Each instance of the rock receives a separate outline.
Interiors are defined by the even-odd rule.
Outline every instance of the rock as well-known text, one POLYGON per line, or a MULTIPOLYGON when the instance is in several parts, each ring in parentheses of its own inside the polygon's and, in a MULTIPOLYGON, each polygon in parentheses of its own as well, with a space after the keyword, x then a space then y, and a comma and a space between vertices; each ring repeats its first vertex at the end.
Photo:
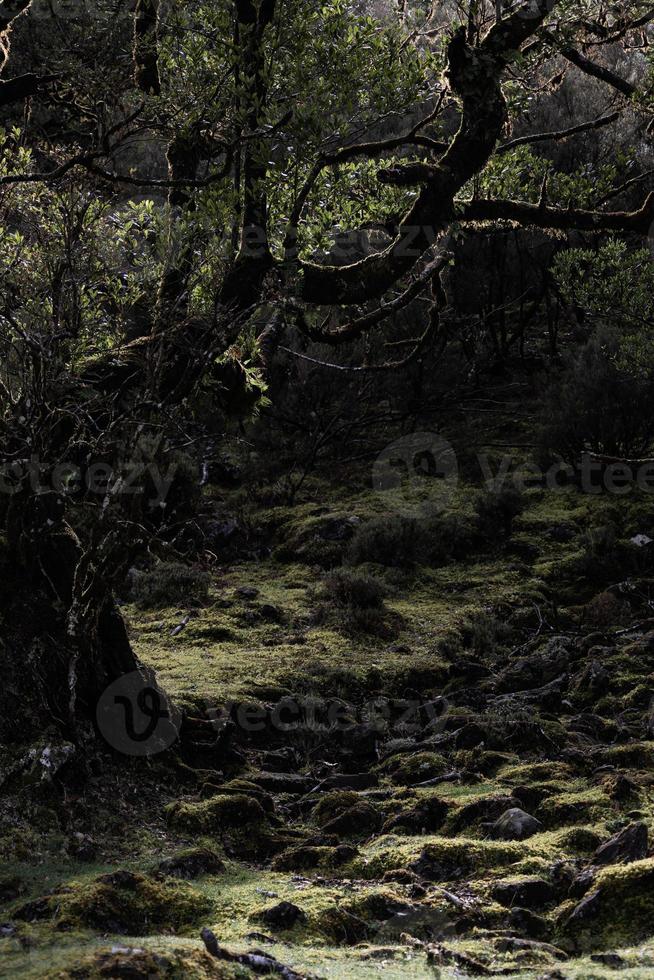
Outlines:
POLYGON ((475 748, 483 743, 487 737, 487 732, 478 723, 472 722, 465 725, 455 734, 454 743, 457 749, 470 749, 475 748))
POLYGON ((379 786, 379 779, 377 775, 373 773, 341 773, 331 775, 321 782, 320 789, 342 789, 363 790, 379 786))
POLYGON ((166 876, 190 880, 205 874, 215 874, 224 870, 225 865, 217 853, 208 848, 194 848, 163 860, 157 865, 157 870, 166 876))
POLYGON ((595 868, 591 867, 586 869, 574 878, 569 887, 568 894, 570 898, 581 898, 586 895, 590 888, 594 886, 597 876, 597 872, 595 868))
POLYGON ((311 791, 316 784, 316 779, 298 774, 271 772, 269 773, 260 773, 248 777, 250 782, 267 792, 277 794, 303 795, 311 791))
POLYGON ((89 862, 95 860, 98 852, 98 848, 96 843, 90 835, 75 831, 68 845, 68 852, 80 861, 89 862))
POLYGON ((288 848, 276 856, 272 863, 273 870, 280 871, 304 871, 316 868, 329 868, 338 867, 354 859, 359 853, 356 847, 345 844, 335 846, 318 846, 304 845, 288 848))
POLYGON ((507 907, 517 905, 529 909, 541 908, 555 901, 556 895, 555 889, 549 882, 537 877, 502 881, 498 882, 493 886, 491 894, 501 904, 507 907))
POLYGON ((455 833, 471 827, 481 821, 490 822, 498 819, 503 814, 516 806, 520 802, 512 796, 500 795, 492 795, 479 798, 463 806, 452 814, 450 821, 450 829, 455 833))
POLYGON ((523 951, 538 952, 543 952, 548 954, 559 960, 568 960, 568 954, 561 949, 548 943, 525 939, 521 939, 512 937, 505 937, 496 941, 495 945, 497 950, 501 952, 510 952, 510 953, 523 951))
POLYGON ((543 916, 537 914, 528 909, 516 906, 510 909, 509 920, 512 927, 520 931, 530 938, 538 940, 544 940, 548 939, 552 931, 552 927, 549 921, 543 916))
POLYGON ((277 606, 271 603, 263 603, 256 609, 262 619, 268 622, 275 623, 283 623, 285 619, 284 612, 277 606))
POLYGON ((435 832, 440 829, 448 813, 449 805, 443 800, 437 797, 428 797, 413 806, 388 819, 383 826, 383 833, 389 833, 396 829, 402 829, 419 834, 425 832, 435 832))
POLYGON ((599 911, 601 903, 601 895, 600 888, 585 896, 572 912, 567 921, 566 925, 576 925, 579 923, 585 923, 588 919, 592 919, 599 911))
POLYGON ((598 865, 628 863, 646 858, 648 849, 648 830, 646 824, 640 822, 631 824, 608 840, 597 849, 592 859, 593 863, 598 865))
POLYGON ((605 951, 607 952, 602 952, 591 954, 590 958, 593 962, 598 963, 611 969, 624 969, 627 965, 626 961, 617 953, 612 951, 605 951))
POLYGON ((284 930, 292 928, 298 922, 302 922, 306 921, 306 914, 301 908, 288 901, 283 901, 264 911, 258 916, 259 920, 272 929, 277 930, 284 930))
POLYGON ((250 600, 257 598, 261 592, 258 588, 250 586, 240 586, 235 591, 235 595, 241 599, 250 600))
POLYGON ((380 812, 369 803, 361 801, 335 817, 322 826, 323 831, 327 834, 334 834, 338 836, 361 835, 368 835, 380 829, 382 820, 380 812))
POLYGON ((606 790, 610 798, 619 802, 624 801, 636 796, 638 792, 638 786, 633 780, 621 773, 619 773, 607 781, 606 790))
POLYGON ((179 830, 201 833, 233 829, 243 830, 247 825, 263 824, 267 816, 259 802, 253 797, 242 794, 233 795, 219 795, 199 803, 176 801, 166 806, 166 813, 169 824, 179 830))
POLYGON ((610 674, 599 661, 593 660, 571 679, 570 690, 571 695, 585 703, 595 701, 609 690, 610 682, 610 674))
POLYGON ((490 828, 493 836, 499 839, 510 840, 522 840, 538 832, 542 827, 541 822, 520 808, 515 807, 508 810, 500 816, 490 828))

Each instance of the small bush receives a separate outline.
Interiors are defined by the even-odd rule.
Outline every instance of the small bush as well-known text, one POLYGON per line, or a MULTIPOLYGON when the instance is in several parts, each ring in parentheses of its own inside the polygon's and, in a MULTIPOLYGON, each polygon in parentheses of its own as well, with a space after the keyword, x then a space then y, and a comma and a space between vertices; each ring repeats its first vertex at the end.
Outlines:
POLYGON ((631 610, 628 602, 611 592, 607 591, 595 595, 586 606, 584 612, 584 622, 599 629, 623 625, 629 621, 631 610))
POLYGON ((508 538, 511 534, 515 518, 519 516, 524 509, 525 504, 523 496, 517 488, 512 486, 501 486, 491 489, 476 499, 475 506, 479 530, 486 538, 491 539, 498 537, 508 538))
POLYGON ((320 601, 316 611, 317 622, 329 623, 346 633, 362 632, 389 638, 395 632, 393 621, 399 618, 389 613, 385 606, 384 601, 387 591, 380 581, 367 574, 360 574, 347 569, 338 569, 326 576, 320 594, 320 601))
POLYGON ((346 563, 352 565, 371 563, 393 567, 402 567, 409 566, 417 560, 418 548, 418 531, 416 521, 402 517, 375 518, 358 528, 347 550, 346 563))
POLYGON ((619 336, 606 329, 597 332, 567 364, 546 395, 539 439, 542 454, 557 453, 568 463, 575 465, 583 452, 589 451, 610 456, 622 457, 639 456, 648 452, 654 439, 654 383, 650 377, 638 378, 625 373, 620 367, 619 352, 619 336))
POLYGON ((456 515, 438 516, 418 520, 399 517, 372 520, 358 528, 346 552, 346 564, 357 566, 368 562, 393 568, 408 568, 417 563, 438 566, 453 560, 465 559, 477 548, 479 541, 470 520, 456 515))
POLYGON ((386 594, 386 590, 381 582, 367 574, 358 574, 345 569, 339 569, 326 576, 324 580, 324 594, 332 604, 342 608, 347 607, 359 609, 382 609, 386 594))
POLYGON ((179 563, 161 562, 149 571, 135 573, 132 583, 131 596, 134 602, 141 608, 154 608, 191 602, 202 602, 207 601, 210 576, 205 570, 179 563))
POLYGON ((491 613, 483 611, 469 615, 461 627, 460 636, 464 648, 470 650, 479 655, 487 655, 495 653, 500 648, 510 642, 512 633, 510 626, 505 622, 491 613))

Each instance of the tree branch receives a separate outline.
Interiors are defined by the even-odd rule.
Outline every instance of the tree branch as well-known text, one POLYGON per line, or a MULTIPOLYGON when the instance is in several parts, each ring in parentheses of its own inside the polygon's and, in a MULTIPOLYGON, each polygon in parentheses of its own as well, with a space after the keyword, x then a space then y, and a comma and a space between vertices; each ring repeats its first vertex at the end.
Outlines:
POLYGON ((503 154, 523 145, 532 145, 536 143, 561 140, 589 131, 596 130, 617 121, 622 114, 619 109, 609 114, 588 122, 577 125, 564 130, 539 133, 516 138, 498 147, 496 153, 503 154))
POLYGON ((606 212, 577 209, 567 209, 537 205, 510 200, 475 200, 467 202, 462 208, 459 217, 463 222, 476 221, 511 221, 522 225, 561 230, 575 230, 594 232, 619 232, 629 234, 647 235, 654 221, 654 191, 648 196, 641 209, 630 212, 606 212))
POLYGON ((464 29, 459 30, 452 38, 448 47, 448 68, 446 76, 453 91, 462 100, 462 115, 459 130, 400 226, 397 237, 388 248, 349 266, 340 267, 319 265, 308 262, 300 263, 301 275, 299 294, 304 301, 322 305, 359 303, 380 295, 411 269, 419 257, 431 247, 453 217, 454 197, 485 165, 490 158, 507 119, 507 106, 500 83, 503 71, 525 42, 536 32, 547 16, 552 5, 550 0, 537 0, 537 8, 522 6, 511 15, 492 26, 479 46, 473 49, 467 43, 464 29))

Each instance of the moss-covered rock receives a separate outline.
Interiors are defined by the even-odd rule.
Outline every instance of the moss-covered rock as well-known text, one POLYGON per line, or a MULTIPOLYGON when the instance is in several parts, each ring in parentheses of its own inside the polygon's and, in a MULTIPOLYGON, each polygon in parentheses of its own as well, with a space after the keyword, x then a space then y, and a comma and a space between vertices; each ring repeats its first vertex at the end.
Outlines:
MULTIPOLYGON (((209 899, 185 884, 157 880, 140 874, 119 870, 83 884, 75 883, 46 897, 43 902, 48 913, 61 928, 87 927, 115 934, 146 935, 163 932, 176 932, 198 925, 211 911, 213 906, 209 899)), ((20 909, 16 917, 22 917, 20 909)))
POLYGON ((393 783, 402 786, 408 786, 417 785, 428 780, 444 774, 448 767, 445 758, 439 753, 427 751, 422 751, 392 756, 379 766, 380 771, 390 776, 393 783))
POLYGON ((312 812, 312 818, 320 828, 345 812, 360 801, 360 797, 358 793, 352 790, 339 790, 325 793, 319 800, 312 812))
POLYGON ((209 848, 199 847, 197 848, 188 848, 159 862, 157 868, 158 872, 167 876, 185 879, 193 879, 205 874, 217 874, 225 870, 224 863, 217 853, 209 848))
POLYGON ((103 980, 107 978, 124 978, 128 980, 151 980, 156 977, 162 980, 243 980, 245 975, 242 968, 235 964, 219 962, 204 950, 187 948, 158 950, 124 946, 119 948, 102 949, 78 959, 73 967, 61 969, 57 968, 42 975, 43 980, 103 980))
POLYGON ((266 814, 258 800, 253 797, 238 793, 233 795, 220 795, 204 801, 198 802, 175 801, 166 807, 166 813, 169 824, 176 829, 200 834, 204 833, 221 832, 241 828, 246 825, 261 824, 266 820, 266 814))
POLYGON ((563 907, 560 919, 560 934, 569 947, 585 950, 633 945, 651 936, 654 919, 654 858, 649 858, 626 865, 614 866, 602 871, 597 877, 594 890, 587 894, 577 905, 563 907))
POLYGON ((319 845, 304 845, 288 848, 274 858, 272 865, 273 870, 280 871, 301 871, 315 869, 332 869, 346 864, 354 859, 358 852, 356 848, 350 845, 345 844, 337 846, 319 845))

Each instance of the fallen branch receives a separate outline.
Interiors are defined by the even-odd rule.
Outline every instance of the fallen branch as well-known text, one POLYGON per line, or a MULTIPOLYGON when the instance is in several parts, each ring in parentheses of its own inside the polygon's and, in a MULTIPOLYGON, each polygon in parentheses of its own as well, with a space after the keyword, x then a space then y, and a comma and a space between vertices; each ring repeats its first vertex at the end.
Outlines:
POLYGON ((211 930, 204 928, 200 935, 209 954, 215 958, 223 961, 235 963, 248 967, 258 974, 276 974, 287 980, 308 980, 307 975, 298 973, 281 963, 273 957, 258 951, 250 953, 240 954, 234 953, 220 946, 215 936, 211 930))

